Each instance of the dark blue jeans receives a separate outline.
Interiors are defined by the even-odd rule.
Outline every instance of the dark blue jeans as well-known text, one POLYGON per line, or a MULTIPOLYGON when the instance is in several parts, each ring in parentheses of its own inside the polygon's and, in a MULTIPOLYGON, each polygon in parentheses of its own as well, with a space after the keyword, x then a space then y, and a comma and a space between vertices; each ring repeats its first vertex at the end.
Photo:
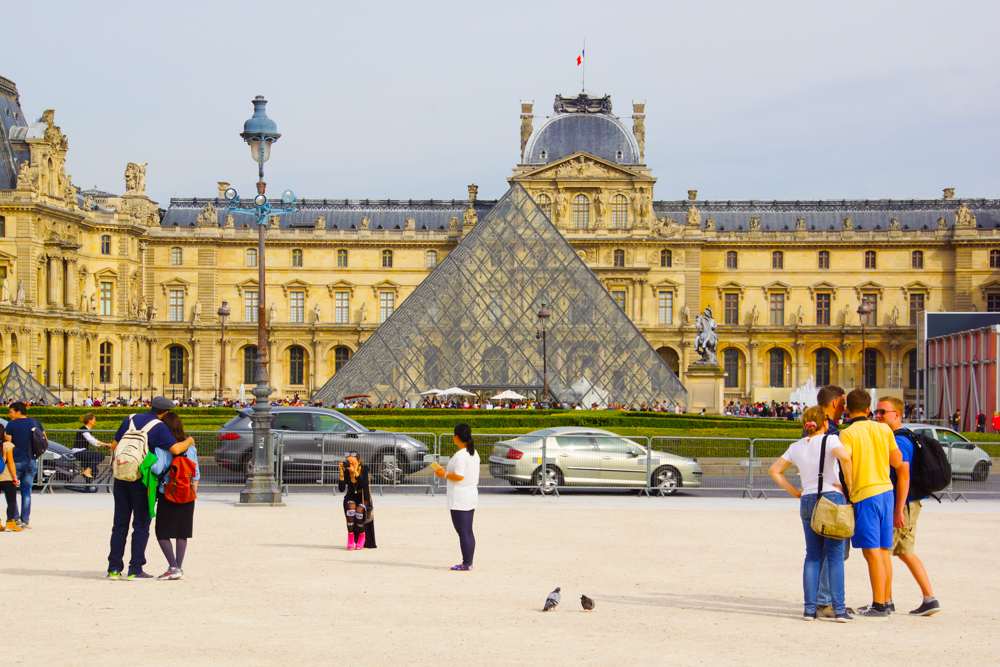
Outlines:
POLYGON ((460 544, 464 566, 469 567, 473 566, 473 560, 475 548, 475 538, 472 530, 474 510, 463 511, 459 510, 451 510, 451 515, 453 524, 460 539, 460 544))
MULTIPOLYGON (((804 614, 814 614, 817 609, 817 598, 820 582, 821 563, 828 574, 834 614, 846 614, 844 578, 843 540, 830 539, 816 533, 811 527, 812 513, 818 498, 816 493, 801 496, 800 511, 805 536, 806 550, 803 573, 804 614)), ((840 492, 827 492, 822 495, 838 505, 846 504, 846 500, 840 492)))
POLYGON ((123 561, 130 519, 132 524, 131 557, 128 574, 140 574, 146 561, 145 550, 148 542, 151 519, 148 500, 147 489, 141 480, 130 482, 114 479, 113 494, 115 505, 113 527, 111 535, 108 572, 116 571, 123 573, 123 561))
POLYGON ((15 461, 15 468, 20 484, 21 505, 19 513, 15 507, 15 520, 19 519, 26 524, 30 524, 30 516, 32 488, 38 469, 38 464, 36 460, 15 461))

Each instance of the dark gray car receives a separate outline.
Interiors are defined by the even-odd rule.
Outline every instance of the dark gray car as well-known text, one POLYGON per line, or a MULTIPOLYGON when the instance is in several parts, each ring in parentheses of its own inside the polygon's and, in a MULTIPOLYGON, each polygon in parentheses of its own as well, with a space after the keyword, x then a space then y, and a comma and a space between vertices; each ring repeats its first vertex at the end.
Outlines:
MULTIPOLYGON (((285 478, 311 478, 333 481, 338 474, 338 465, 348 451, 356 451, 372 471, 372 483, 385 484, 399 483, 403 476, 415 473, 428 465, 424 460, 429 451, 426 445, 411 437, 390 432, 371 430, 335 410, 313 407, 276 406, 271 408, 271 429, 279 434, 281 470, 285 478)), ((218 432, 219 444, 214 458, 219 465, 244 477, 249 473, 252 440, 250 417, 253 409, 239 409, 239 414, 221 427, 218 432)))

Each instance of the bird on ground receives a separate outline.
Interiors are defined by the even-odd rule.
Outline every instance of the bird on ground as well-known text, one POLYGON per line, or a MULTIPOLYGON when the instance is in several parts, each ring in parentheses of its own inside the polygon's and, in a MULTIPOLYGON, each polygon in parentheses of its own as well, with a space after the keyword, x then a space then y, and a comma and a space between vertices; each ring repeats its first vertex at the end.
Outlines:
POLYGON ((584 610, 589 611, 594 610, 594 600, 585 595, 581 595, 581 604, 584 610))
POLYGON ((558 587, 548 595, 544 604, 543 611, 550 611, 555 609, 559 603, 561 598, 560 593, 562 587, 558 587))

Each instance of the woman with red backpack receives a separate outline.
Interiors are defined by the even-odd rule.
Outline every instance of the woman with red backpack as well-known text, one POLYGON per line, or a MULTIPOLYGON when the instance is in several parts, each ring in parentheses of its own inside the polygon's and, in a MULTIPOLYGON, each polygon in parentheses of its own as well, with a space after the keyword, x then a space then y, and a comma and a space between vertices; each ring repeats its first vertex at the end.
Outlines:
MULTIPOLYGON (((181 455, 174 456, 164 449, 155 450, 158 459, 150 471, 160 479, 157 495, 155 534, 159 545, 168 562, 168 568, 157 580, 177 580, 185 578, 182 568, 188 540, 192 535, 194 506, 200 473, 196 448, 192 445, 181 455), (176 540, 176 554, 172 543, 171 539, 176 540)), ((187 439, 181 418, 175 412, 168 412, 162 419, 178 442, 187 439)))

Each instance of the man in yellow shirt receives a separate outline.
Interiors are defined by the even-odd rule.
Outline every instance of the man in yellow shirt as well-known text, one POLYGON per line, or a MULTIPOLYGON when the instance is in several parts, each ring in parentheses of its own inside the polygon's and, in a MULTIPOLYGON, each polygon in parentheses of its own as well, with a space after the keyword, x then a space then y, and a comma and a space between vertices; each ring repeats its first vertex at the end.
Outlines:
POLYGON ((889 614, 886 605, 886 583, 893 542, 894 527, 904 527, 903 510, 906 499, 906 489, 894 501, 893 486, 890 476, 890 467, 895 468, 901 481, 906 480, 908 485, 908 469, 896 444, 892 430, 887 425, 867 420, 872 398, 864 389, 856 389, 848 394, 846 403, 850 420, 846 429, 840 431, 840 441, 850 456, 853 475, 851 490, 851 500, 855 508, 855 531, 852 541, 853 548, 861 548, 868 566, 873 595, 872 605, 858 609, 858 616, 865 618, 887 618, 889 614))

